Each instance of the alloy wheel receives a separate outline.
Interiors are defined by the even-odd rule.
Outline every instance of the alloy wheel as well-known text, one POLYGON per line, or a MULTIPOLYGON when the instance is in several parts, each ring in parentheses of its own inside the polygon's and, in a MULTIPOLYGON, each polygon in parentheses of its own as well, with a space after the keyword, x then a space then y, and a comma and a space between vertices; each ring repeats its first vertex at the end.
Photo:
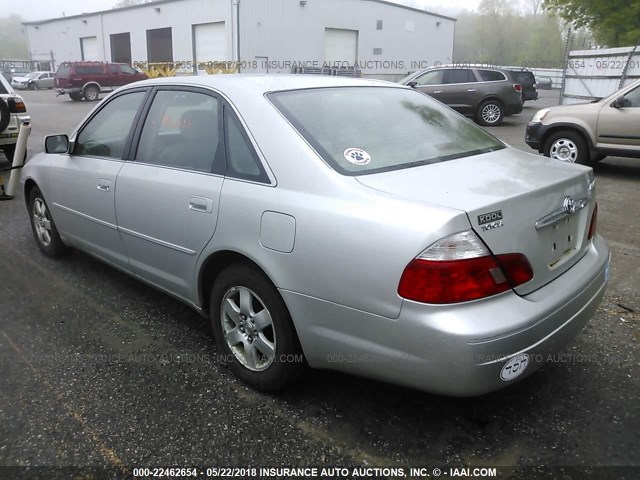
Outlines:
POLYGON ((487 124, 491 124, 495 123, 499 120, 500 116, 500 109, 498 105, 490 103, 483 107, 481 114, 482 118, 487 124))
POLYGON ((553 143, 550 150, 550 157, 556 160, 573 163, 575 163, 578 157, 578 149, 576 144, 572 140, 565 138, 560 138, 553 143))
POLYGON ((46 205, 41 198, 35 198, 33 206, 33 216, 34 224, 39 241, 46 247, 50 245, 52 240, 51 231, 51 222, 46 205))
POLYGON ((275 331, 271 315, 262 300, 251 289, 240 286, 234 286, 227 291, 222 300, 220 316, 223 335, 228 346, 236 358, 243 366, 252 371, 262 371, 267 369, 275 360, 276 344, 275 331))

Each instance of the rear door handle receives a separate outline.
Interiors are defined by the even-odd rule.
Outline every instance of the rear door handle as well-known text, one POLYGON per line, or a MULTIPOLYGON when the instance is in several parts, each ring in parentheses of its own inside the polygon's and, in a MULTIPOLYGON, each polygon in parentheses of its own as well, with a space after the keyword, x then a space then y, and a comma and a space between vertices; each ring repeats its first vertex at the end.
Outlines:
POLYGON ((433 94, 438 94, 443 92, 439 90, 438 90, 434 91, 433 90, 433 94))
POLYGON ((98 179, 97 190, 103 192, 110 192, 111 182, 110 180, 104 179, 98 179))
POLYGON ((476 89, 469 89, 466 91, 471 92, 475 92, 478 90, 476 89))
POLYGON ((213 207, 213 202, 211 199, 204 197, 192 196, 189 200, 189 204, 188 206, 189 210, 201 213, 208 213, 208 214, 212 213, 213 207))

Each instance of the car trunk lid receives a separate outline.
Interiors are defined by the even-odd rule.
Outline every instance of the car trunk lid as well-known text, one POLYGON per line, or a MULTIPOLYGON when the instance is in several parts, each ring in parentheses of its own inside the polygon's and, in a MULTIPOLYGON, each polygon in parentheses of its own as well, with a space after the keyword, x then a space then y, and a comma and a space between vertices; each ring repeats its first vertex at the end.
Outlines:
POLYGON ((587 250, 590 242, 588 238, 591 216, 595 202, 592 169, 560 162, 508 148, 504 150, 418 167, 356 177, 360 183, 369 187, 406 198, 440 205, 465 211, 473 228, 494 254, 521 253, 526 256, 534 272, 533 279, 515 289, 517 293, 525 295, 543 286, 559 276, 577 262, 587 250), (562 210, 566 204, 569 209, 572 200, 575 211, 570 214, 562 210))

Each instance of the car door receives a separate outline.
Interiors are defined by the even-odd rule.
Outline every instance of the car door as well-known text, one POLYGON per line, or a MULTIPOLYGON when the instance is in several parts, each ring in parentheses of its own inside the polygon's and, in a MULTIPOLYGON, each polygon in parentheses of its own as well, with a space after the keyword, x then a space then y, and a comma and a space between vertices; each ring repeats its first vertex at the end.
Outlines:
POLYGON ((52 73, 46 72, 42 74, 41 73, 39 83, 40 81, 40 88, 52 88, 54 85, 54 76, 52 73))
POLYGON ((412 80, 415 84, 414 88, 438 100, 442 101, 442 96, 444 89, 444 70, 440 69, 432 70, 426 72, 412 80))
POLYGON ((441 101, 457 111, 464 114, 474 114, 474 109, 475 99, 481 95, 478 85, 478 81, 474 73, 471 69, 459 68, 445 69, 444 76, 444 87, 441 96, 441 101))
POLYGON ((140 89, 123 93, 111 98, 100 107, 78 131, 72 141, 71 154, 56 155, 51 162, 49 183, 51 191, 52 208, 58 230, 64 239, 121 268, 128 269, 128 261, 117 228, 114 198, 117 176, 124 164, 123 159, 132 136, 132 130, 148 90, 140 89))
POLYGON ((224 143, 221 131, 222 111, 220 98, 208 90, 184 87, 163 87, 156 89, 145 110, 144 119, 136 130, 137 149, 133 161, 127 162, 119 173, 116 200, 117 224, 133 270, 137 275, 161 288, 189 301, 194 301, 193 294, 194 269, 200 254, 215 232, 221 188, 224 180, 224 143))
POLYGON ((598 115, 597 136, 597 146, 600 148, 607 148, 625 150, 636 150, 640 149, 640 84, 633 89, 624 93, 624 103, 622 107, 616 108, 611 101, 604 104, 598 115))

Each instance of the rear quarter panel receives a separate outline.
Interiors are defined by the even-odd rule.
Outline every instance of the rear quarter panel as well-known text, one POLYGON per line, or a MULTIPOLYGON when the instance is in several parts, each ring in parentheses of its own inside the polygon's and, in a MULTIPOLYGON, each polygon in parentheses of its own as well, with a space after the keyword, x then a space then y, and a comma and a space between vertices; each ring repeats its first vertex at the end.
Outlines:
POLYGON ((399 316, 402 300, 397 293, 398 282, 406 265, 426 247, 446 234, 470 228, 465 212, 398 198, 366 187, 353 178, 340 175, 327 166, 267 100, 248 95, 233 99, 276 179, 276 186, 259 185, 227 178, 223 186, 217 231, 200 259, 196 273, 209 255, 219 250, 232 250, 251 258, 266 272, 277 288, 294 292, 392 318, 399 316), (260 243, 260 221, 265 210, 295 217, 295 246, 290 254, 264 248, 260 243))

